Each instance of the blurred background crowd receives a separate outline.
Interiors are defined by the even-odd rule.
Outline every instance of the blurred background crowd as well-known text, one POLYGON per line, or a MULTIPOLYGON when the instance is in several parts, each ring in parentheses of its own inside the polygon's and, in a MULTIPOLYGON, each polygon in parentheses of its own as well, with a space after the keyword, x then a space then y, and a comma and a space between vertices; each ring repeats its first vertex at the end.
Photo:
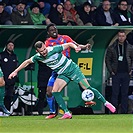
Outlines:
POLYGON ((133 25, 133 1, 131 0, 0 0, 0 25, 47 25, 52 22, 53 23, 57 25, 74 26, 84 26, 82 25, 89 26, 118 26, 133 25))

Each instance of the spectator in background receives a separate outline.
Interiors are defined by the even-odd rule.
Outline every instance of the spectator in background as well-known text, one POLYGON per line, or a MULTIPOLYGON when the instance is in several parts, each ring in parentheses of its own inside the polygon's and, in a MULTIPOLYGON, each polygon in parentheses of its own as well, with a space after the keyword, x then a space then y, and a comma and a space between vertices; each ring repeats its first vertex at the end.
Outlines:
POLYGON ((111 8, 111 4, 109 0, 103 0, 102 5, 97 8, 96 13, 95 20, 96 18, 96 24, 99 26, 117 26, 120 24, 116 23, 116 22, 114 18, 114 13, 112 9, 111 8))
POLYGON ((37 86, 39 90, 38 91, 38 111, 39 115, 42 115, 43 114, 44 106, 45 108, 47 104, 46 95, 46 91, 48 80, 51 75, 51 69, 47 66, 45 66, 47 65, 41 62, 38 62, 38 73, 37 80, 38 86, 37 86))
POLYGON ((1 0, 6 4, 5 8, 5 12, 6 10, 10 15, 12 12, 12 11, 15 7, 18 0, 1 0))
POLYGON ((133 47, 131 44, 130 45, 126 39, 126 35, 125 31, 122 31, 122 30, 118 32, 118 38, 113 44, 108 47, 107 52, 105 58, 105 60, 107 68, 111 75, 112 79, 112 91, 111 102, 117 109, 117 114, 118 112, 118 107, 119 103, 118 102, 119 95, 120 93, 121 107, 121 112, 119 112, 123 114, 127 113, 128 109, 128 92, 129 86, 130 76, 132 72, 133 56, 133 47))
POLYGON ((133 4, 133 1, 131 0, 127 0, 128 4, 131 5, 133 4))
POLYGON ((2 2, 0 2, 0 25, 12 25, 11 18, 10 14, 7 14, 9 13, 4 10, 5 4, 2 2))
POLYGON ((93 18, 94 14, 95 13, 91 12, 91 4, 89 2, 85 2, 82 7, 79 13, 79 15, 81 19, 84 24, 85 25, 92 26, 93 24, 94 19, 93 18))
POLYGON ((51 7, 52 6, 48 3, 44 1, 46 0, 38 0, 38 3, 40 7, 40 11, 43 15, 47 17, 50 11, 51 7))
POLYGON ((64 2, 64 19, 66 23, 67 21, 68 25, 78 26, 76 25, 80 26, 83 26, 84 25, 82 21, 77 13, 77 12, 72 6, 71 2, 69 0, 66 0, 65 4, 64 2))
POLYGON ((133 25, 133 14, 132 13, 128 11, 128 5, 127 0, 120 0, 116 9, 115 10, 115 21, 121 26, 129 25, 133 25))
POLYGON ((48 18, 44 18, 46 17, 41 13, 40 12, 40 7, 38 3, 34 2, 29 9, 29 12, 32 20, 35 26, 36 25, 47 25, 51 23, 49 19, 48 18))
POLYGON ((66 0, 48 0, 48 2, 51 6, 51 8, 55 8, 58 4, 64 4, 64 1, 66 0))
POLYGON ((33 25, 33 23, 30 15, 26 8, 26 4, 24 0, 20 0, 16 3, 16 7, 13 11, 11 15, 11 20, 12 18, 13 25, 33 25))
POLYGON ((8 79, 9 74, 14 70, 17 68, 18 64, 18 60, 17 56, 14 52, 14 42, 12 41, 8 41, 7 43, 4 51, 0 53, 0 65, 4 75, 5 85, 5 100, 4 98, 5 105, 8 110, 10 110, 10 108, 14 92, 14 86, 17 79, 17 77, 14 78, 10 80, 11 79, 8 79))
POLYGON ((67 25, 67 22, 65 22, 64 17, 64 8, 62 4, 58 4, 55 8, 52 9, 48 17, 52 23, 56 24, 57 25, 67 25))
POLYGON ((3 76, 4 76, 2 71, 0 66, 0 111, 4 111, 2 112, 6 114, 6 115, 10 115, 10 113, 6 108, 4 104, 4 96, 5 90, 4 85, 5 87, 5 82, 3 76))
MULTIPOLYGON (((81 7, 85 2, 89 2, 92 6, 94 4, 94 0, 75 0, 75 7, 81 7)), ((71 1, 72 0, 70 0, 70 1, 71 1)))
POLYGON ((27 7, 30 7, 33 3, 39 1, 37 0, 26 0, 26 3, 27 7))
POLYGON ((133 15, 133 4, 129 6, 128 11, 132 13, 133 15))

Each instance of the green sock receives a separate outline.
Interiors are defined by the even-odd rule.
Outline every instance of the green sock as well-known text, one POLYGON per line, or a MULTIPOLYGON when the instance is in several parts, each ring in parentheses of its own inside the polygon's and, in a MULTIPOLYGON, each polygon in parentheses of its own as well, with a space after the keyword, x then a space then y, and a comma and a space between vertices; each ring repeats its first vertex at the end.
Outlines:
POLYGON ((4 98, 5 88, 4 87, 0 87, 0 105, 4 105, 4 98))
POLYGON ((88 84, 83 80, 80 82, 88 89, 92 90, 96 98, 102 102, 105 103, 106 101, 102 94, 96 89, 90 86, 88 86, 88 84))
POLYGON ((88 89, 92 90, 96 98, 102 102, 105 103, 106 101, 102 94, 96 89, 90 86, 89 85, 88 89))
POLYGON ((65 102, 62 97, 60 92, 54 92, 52 93, 56 100, 58 104, 64 111, 65 112, 69 112, 65 103, 65 102))

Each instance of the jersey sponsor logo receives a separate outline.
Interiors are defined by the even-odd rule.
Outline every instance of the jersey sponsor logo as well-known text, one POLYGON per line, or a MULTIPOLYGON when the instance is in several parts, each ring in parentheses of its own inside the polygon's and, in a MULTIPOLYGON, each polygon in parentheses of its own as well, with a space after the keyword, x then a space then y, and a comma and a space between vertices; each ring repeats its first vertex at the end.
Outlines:
POLYGON ((64 39, 62 38, 60 38, 60 42, 63 43, 64 41, 64 39))
POLYGON ((93 58, 78 58, 78 65, 80 68, 83 74, 87 76, 90 75, 92 75, 92 68, 93 58))

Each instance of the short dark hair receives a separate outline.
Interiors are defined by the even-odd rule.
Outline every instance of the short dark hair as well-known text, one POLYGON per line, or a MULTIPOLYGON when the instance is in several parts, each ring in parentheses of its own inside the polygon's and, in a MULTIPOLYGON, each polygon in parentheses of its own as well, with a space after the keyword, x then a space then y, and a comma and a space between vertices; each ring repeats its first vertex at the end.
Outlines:
POLYGON ((120 0, 118 3, 118 5, 121 5, 122 2, 126 2, 128 5, 128 1, 126 0, 120 0))
POLYGON ((43 43, 42 41, 37 41, 34 45, 35 49, 37 50, 37 49, 42 47, 43 43))
POLYGON ((9 43, 13 43, 14 45, 14 41, 12 40, 8 40, 6 44, 6 47, 9 43))
POLYGON ((49 23, 51 24, 47 25, 46 29, 47 33, 49 29, 51 26, 57 26, 53 23, 49 23))
POLYGON ((125 30, 119 30, 118 33, 126 33, 125 30))

